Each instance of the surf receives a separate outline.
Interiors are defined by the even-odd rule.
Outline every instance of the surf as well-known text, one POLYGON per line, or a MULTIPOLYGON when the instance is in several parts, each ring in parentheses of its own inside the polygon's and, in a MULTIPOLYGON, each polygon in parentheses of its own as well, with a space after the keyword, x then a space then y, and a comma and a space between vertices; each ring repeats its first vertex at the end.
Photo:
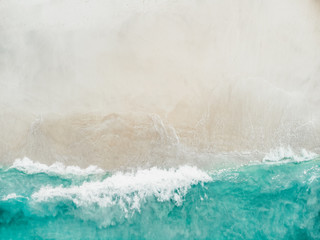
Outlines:
POLYGON ((31 162, 39 167, 39 163, 34 163, 30 160, 24 160, 25 167, 21 169, 21 159, 12 166, 1 168, 0 213, 0 231, 2 237, 26 239, 30 238, 81 239, 84 235, 88 239, 116 239, 128 237, 161 239, 165 236, 175 239, 179 239, 232 238, 236 237, 277 239, 294 237, 311 238, 320 237, 317 228, 319 219, 318 215, 319 207, 318 202, 320 161, 319 154, 306 159, 293 158, 289 162, 290 151, 287 156, 279 159, 272 164, 262 161, 241 166, 207 171, 190 166, 181 166, 177 168, 161 169, 157 168, 143 169, 126 172, 88 172, 79 174, 79 169, 74 167, 75 171, 64 171, 69 167, 61 168, 59 172, 52 166, 34 168, 31 162), (24 226, 24 230, 15 231, 16 227, 24 226), (34 171, 29 171, 26 165, 31 167, 34 171))

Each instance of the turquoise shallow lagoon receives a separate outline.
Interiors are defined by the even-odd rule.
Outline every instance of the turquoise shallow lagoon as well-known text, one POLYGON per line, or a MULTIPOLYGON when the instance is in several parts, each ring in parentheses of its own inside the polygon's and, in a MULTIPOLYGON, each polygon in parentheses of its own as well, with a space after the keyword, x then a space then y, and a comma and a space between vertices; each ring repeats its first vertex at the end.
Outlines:
POLYGON ((1 168, 0 173, 0 239, 320 239, 320 159, 316 156, 313 160, 299 162, 289 161, 248 165, 237 168, 209 172, 186 166, 170 170, 158 169, 140 170, 129 174, 100 172, 88 174, 59 174, 53 171, 29 171, 19 168, 1 168))

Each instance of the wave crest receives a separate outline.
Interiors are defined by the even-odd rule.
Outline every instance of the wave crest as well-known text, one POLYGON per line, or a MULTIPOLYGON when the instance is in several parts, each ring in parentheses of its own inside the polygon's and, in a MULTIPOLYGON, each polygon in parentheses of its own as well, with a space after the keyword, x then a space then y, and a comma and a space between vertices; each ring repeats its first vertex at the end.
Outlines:
POLYGON ((77 166, 66 166, 62 163, 60 162, 56 162, 51 165, 48 165, 37 162, 33 162, 33 161, 26 157, 22 158, 24 159, 16 159, 12 165, 9 169, 16 169, 20 171, 24 172, 28 174, 45 173, 49 174, 68 175, 81 175, 100 174, 105 172, 101 169, 96 166, 91 165, 84 169, 81 168, 77 166))
POLYGON ((311 152, 310 152, 305 149, 300 149, 300 153, 296 153, 296 152, 292 150, 292 148, 288 146, 289 147, 280 147, 275 149, 271 149, 269 153, 264 156, 263 161, 265 163, 279 163, 294 162, 298 162, 311 160, 319 156, 318 154, 311 152))
POLYGON ((153 168, 146 170, 139 170, 135 172, 127 173, 118 172, 102 181, 84 182, 81 186, 62 187, 64 186, 54 187, 50 186, 42 187, 39 191, 32 194, 32 199, 38 202, 46 202, 56 198, 61 200, 61 198, 71 200, 78 206, 87 206, 92 204, 96 204, 101 207, 108 207, 116 205, 120 206, 123 211, 127 213, 131 210, 135 211, 140 209, 141 202, 148 197, 155 196, 157 200, 161 202, 166 201, 172 201, 179 205, 182 203, 184 197, 191 186, 200 182, 207 182, 213 179, 208 174, 195 167, 187 166, 182 166, 178 168, 166 170, 157 168, 153 168))

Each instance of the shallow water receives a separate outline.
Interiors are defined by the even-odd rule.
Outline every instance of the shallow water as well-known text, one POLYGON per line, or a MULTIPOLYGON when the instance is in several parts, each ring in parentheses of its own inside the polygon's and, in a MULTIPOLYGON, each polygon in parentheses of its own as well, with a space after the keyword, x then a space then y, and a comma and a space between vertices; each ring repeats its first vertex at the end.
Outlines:
POLYGON ((76 167, 67 167, 57 164, 52 166, 40 165, 27 159, 17 161, 9 168, 0 168, 0 233, 1 239, 316 239, 320 238, 320 159, 316 155, 311 158, 299 159, 288 156, 281 159, 267 159, 262 163, 254 163, 235 168, 206 171, 190 166, 166 169, 152 168, 126 172, 106 172, 98 168, 81 169, 76 167))

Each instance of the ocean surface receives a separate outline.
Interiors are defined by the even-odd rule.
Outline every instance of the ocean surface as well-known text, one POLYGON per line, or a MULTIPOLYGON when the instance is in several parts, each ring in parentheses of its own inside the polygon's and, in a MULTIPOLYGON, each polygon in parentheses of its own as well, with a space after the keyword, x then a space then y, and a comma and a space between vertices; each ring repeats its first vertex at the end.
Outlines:
POLYGON ((206 170, 186 165, 175 168, 155 168, 108 172, 94 166, 83 169, 76 166, 66 166, 61 163, 56 163, 48 166, 26 158, 17 160, 10 166, 3 166, 0 170, 0 239, 205 239, 320 239, 320 156, 303 150, 299 156, 283 151, 278 151, 269 154, 262 160, 232 168, 206 170))

